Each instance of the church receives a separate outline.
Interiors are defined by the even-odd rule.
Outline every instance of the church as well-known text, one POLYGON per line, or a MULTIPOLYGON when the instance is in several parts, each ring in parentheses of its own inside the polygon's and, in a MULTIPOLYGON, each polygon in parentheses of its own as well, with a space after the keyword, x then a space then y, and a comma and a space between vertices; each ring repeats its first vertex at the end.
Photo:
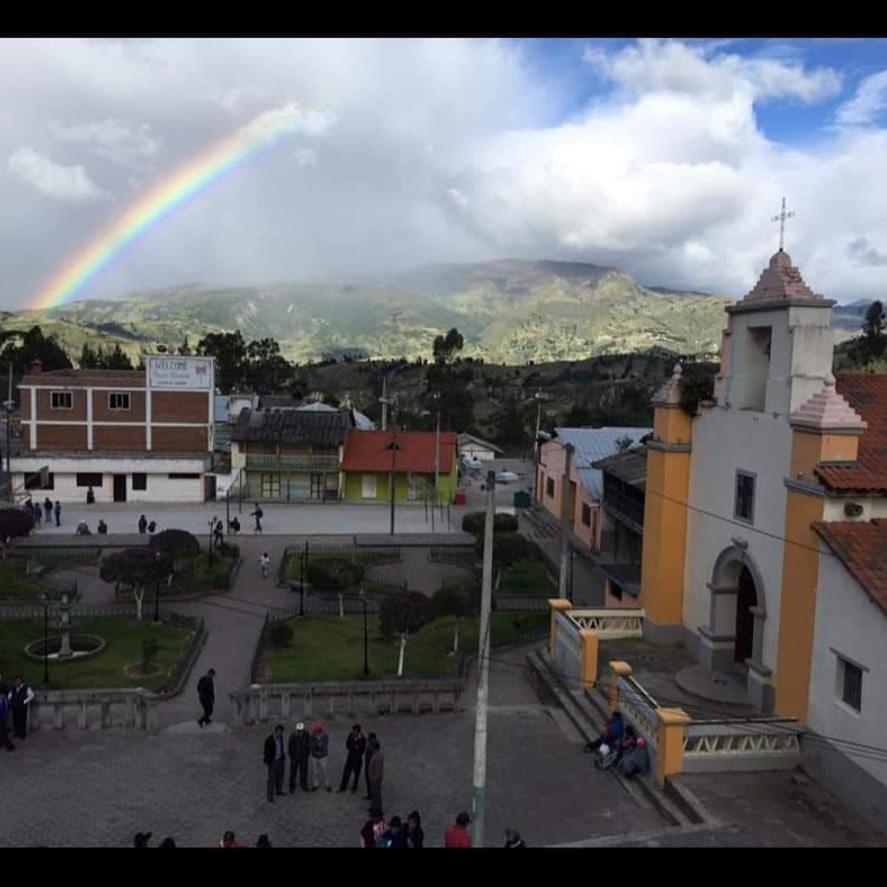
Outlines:
POLYGON ((797 719, 816 739, 804 743, 804 763, 826 782, 852 792, 867 814, 887 824, 887 752, 860 754, 861 749, 887 748, 887 374, 833 374, 832 308, 835 303, 812 291, 781 246, 748 295, 728 308, 713 398, 700 404, 693 416, 681 405, 681 365, 654 396, 654 434, 648 442, 641 588, 637 605, 644 610, 644 636, 652 642, 684 644, 705 670, 742 681, 747 699, 759 712, 797 719))

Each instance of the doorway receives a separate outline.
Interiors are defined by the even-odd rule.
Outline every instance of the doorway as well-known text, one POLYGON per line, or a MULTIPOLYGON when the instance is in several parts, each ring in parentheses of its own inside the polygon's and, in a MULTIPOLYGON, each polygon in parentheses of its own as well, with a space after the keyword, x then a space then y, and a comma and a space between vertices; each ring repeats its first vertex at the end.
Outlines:
POLYGON ((124 473, 123 475, 115 474, 113 477, 113 502, 127 502, 127 477, 124 473))
POLYGON ((744 665, 747 659, 752 658, 754 637, 755 619, 753 609, 757 604, 757 595, 754 580, 747 566, 743 566, 739 574, 736 612, 734 654, 734 662, 744 665))

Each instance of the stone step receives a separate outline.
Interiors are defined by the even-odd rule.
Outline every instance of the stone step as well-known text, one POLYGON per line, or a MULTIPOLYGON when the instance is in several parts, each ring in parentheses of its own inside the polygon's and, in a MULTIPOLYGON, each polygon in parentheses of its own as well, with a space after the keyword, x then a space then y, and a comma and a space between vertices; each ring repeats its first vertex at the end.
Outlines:
MULTIPOLYGON (((536 677, 535 684, 544 686, 548 696, 555 699, 579 733, 587 741, 596 738, 602 731, 608 712, 598 706, 597 699, 593 702, 586 691, 576 691, 568 688, 549 662, 543 649, 538 649, 527 656, 531 672, 536 677)), ((653 781, 650 776, 627 781, 614 767, 607 771, 614 777, 639 806, 645 809, 655 809, 669 825, 682 827, 695 824, 682 807, 669 798, 653 781)))

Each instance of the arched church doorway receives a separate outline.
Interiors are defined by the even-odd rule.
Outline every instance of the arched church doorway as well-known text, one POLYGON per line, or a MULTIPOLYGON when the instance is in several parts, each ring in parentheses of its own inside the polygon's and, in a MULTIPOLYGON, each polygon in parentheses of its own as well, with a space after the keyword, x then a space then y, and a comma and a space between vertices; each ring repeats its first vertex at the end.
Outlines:
POLYGON ((736 599, 735 635, 734 648, 734 659, 736 663, 742 664, 753 656, 754 642, 755 618, 753 608, 757 607, 757 593, 754 579, 748 567, 743 565, 738 577, 738 591, 736 599))

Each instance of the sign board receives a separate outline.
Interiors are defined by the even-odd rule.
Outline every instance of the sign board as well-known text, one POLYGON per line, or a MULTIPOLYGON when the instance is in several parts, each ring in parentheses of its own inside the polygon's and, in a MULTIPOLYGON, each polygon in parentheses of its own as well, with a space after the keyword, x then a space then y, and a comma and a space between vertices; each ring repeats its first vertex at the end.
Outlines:
POLYGON ((151 355, 146 358, 147 380, 148 387, 152 389, 214 391, 214 359, 206 357, 151 355))

